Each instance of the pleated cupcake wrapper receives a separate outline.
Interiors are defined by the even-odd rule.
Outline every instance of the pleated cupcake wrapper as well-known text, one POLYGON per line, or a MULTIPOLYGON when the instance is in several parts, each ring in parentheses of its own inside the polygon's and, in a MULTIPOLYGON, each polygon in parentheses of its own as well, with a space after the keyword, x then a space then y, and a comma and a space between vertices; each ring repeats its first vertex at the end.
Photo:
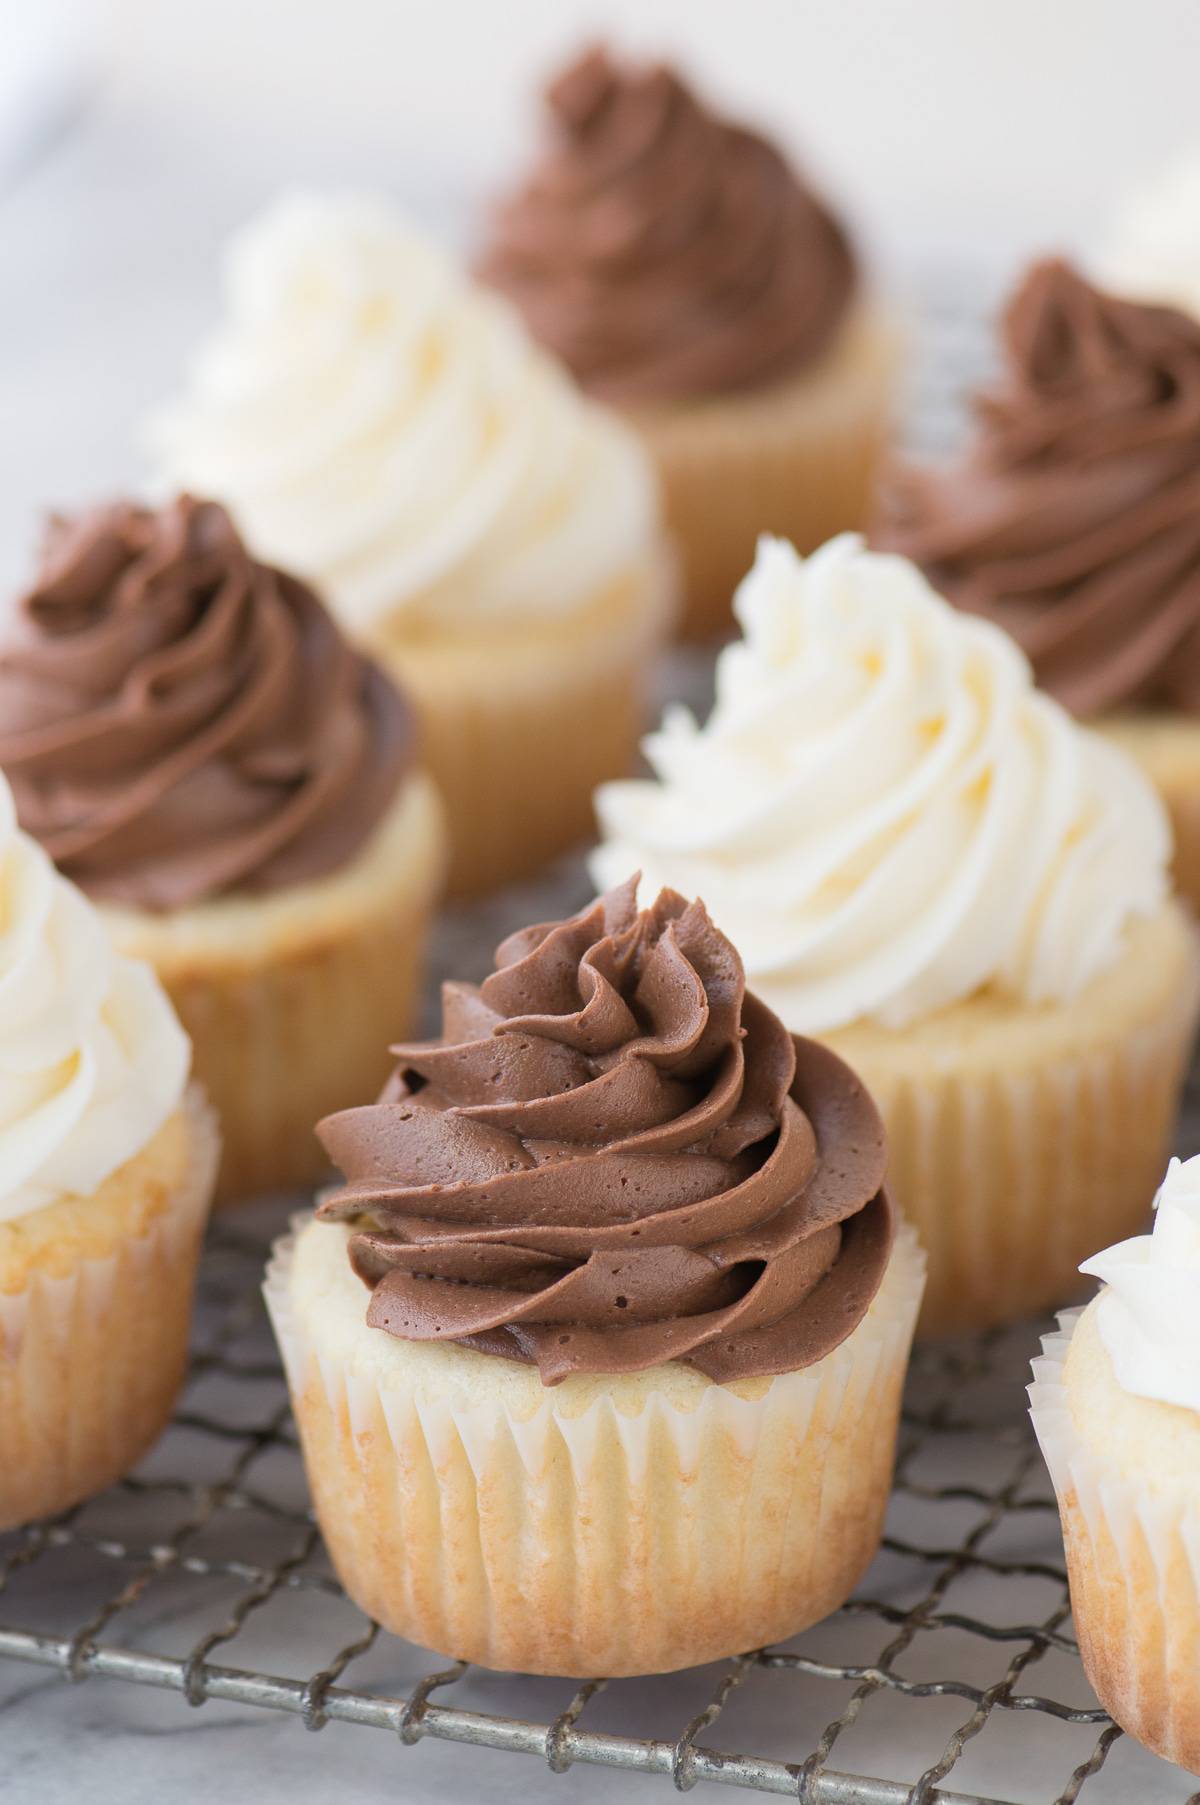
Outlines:
POLYGON ((752 564, 757 537, 763 532, 781 533, 807 554, 839 531, 863 526, 876 468, 890 434, 901 335, 889 322, 867 321, 836 367, 759 394, 634 419, 655 460, 662 480, 668 526, 680 550, 684 583, 683 633, 696 639, 732 630, 732 593, 752 564))
POLYGON ((1072 1059, 1045 1059, 1024 1071, 962 1076, 917 1067, 898 1078, 829 1039, 856 1067, 879 1107, 887 1129, 890 1185, 898 1202, 915 1225, 929 1260, 929 1276, 919 1329, 925 1335, 975 1330, 1059 1305, 1082 1289, 1077 1265, 1096 1248, 1122 1239, 1142 1226, 1165 1166, 1197 1010, 1197 975, 1193 967, 1160 1018, 1140 1027, 1118 1044, 1072 1059))
POLYGON ((668 1671, 791 1634, 843 1602, 877 1548, 888 1493, 901 1386, 923 1279, 923 1261, 912 1229, 904 1228, 881 1294, 853 1335, 814 1367, 772 1379, 757 1399, 710 1385, 692 1410, 651 1389, 637 1415, 623 1411, 604 1392, 577 1414, 567 1414, 552 1387, 528 1416, 517 1416, 499 1398, 384 1387, 327 1352, 297 1320, 288 1295, 293 1242, 278 1244, 264 1293, 286 1365, 319 1516, 334 1562, 351 1597, 387 1626, 427 1646, 491 1666, 576 1675, 668 1671))
POLYGON ((1175 847, 1174 870, 1176 883, 1180 893, 1195 909, 1200 910, 1200 783, 1195 792, 1185 794, 1180 790, 1163 794, 1170 815, 1175 847))
MULTIPOLYGON (((223 963, 218 957, 158 961, 158 973, 193 1044, 193 1069, 206 1088, 221 1121, 223 1152, 216 1202, 235 1203, 268 1192, 311 1187, 328 1173, 328 1162, 312 1129, 319 1118, 377 1093, 393 1063, 386 1049, 415 1025, 429 919, 443 870, 440 822, 414 842, 407 863, 400 857, 380 875, 378 896, 341 917, 334 903, 298 937, 248 971, 237 952, 223 963)), ((124 950, 155 963, 152 946, 139 944, 135 935, 125 939, 124 950)))
POLYGON ((595 836, 591 796, 598 783, 631 771, 646 723, 649 672, 675 618, 678 576, 673 556, 660 547, 628 581, 638 592, 631 598, 614 592, 613 611, 592 610, 574 638, 559 628, 540 636, 530 629, 488 659, 469 644, 425 648, 397 635, 384 637, 374 648, 412 695, 421 715, 423 754, 446 805, 451 835, 450 895, 476 895, 528 875, 569 848, 595 836))
POLYGON ((1062 1516, 1075 1627, 1088 1677, 1104 1707, 1124 1729, 1162 1756, 1200 1772, 1200 1491, 1195 1487, 1154 1485, 1121 1469, 1113 1456, 1085 1443, 1071 1417, 1063 1374, 1072 1335, 1082 1311, 1061 1313, 1058 1330, 1043 1338, 1043 1354, 1033 1361, 1034 1382, 1029 1388, 1031 1419, 1052 1480, 1062 1516))
POLYGON ((34 1274, 20 1291, 0 1295, 0 1529, 57 1512, 111 1483, 133 1464, 162 1429, 170 1413, 185 1365, 192 1288, 204 1223, 213 1192, 220 1146, 216 1119, 200 1087, 191 1086, 184 1101, 189 1127, 189 1166, 181 1186, 146 1231, 106 1256, 81 1258, 73 1271, 63 1275, 34 1274))

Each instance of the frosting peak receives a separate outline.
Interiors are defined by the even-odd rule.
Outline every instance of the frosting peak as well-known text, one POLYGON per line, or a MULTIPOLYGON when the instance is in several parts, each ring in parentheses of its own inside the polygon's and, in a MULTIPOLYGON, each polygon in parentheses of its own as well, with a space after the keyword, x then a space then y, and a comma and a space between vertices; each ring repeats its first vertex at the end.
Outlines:
POLYGON ((643 747, 657 778, 602 785, 596 803, 604 841, 592 860, 600 884, 638 865, 651 887, 668 883, 704 893, 717 923, 739 945, 752 986, 795 1032, 817 1033, 867 1018, 897 1027, 991 987, 1034 1003, 1071 996, 1120 954, 1128 919, 1157 910, 1166 894, 1170 836, 1161 804, 1132 762, 1033 688, 1028 665, 1012 641, 990 624, 954 611, 904 559, 869 552, 846 534, 804 560, 784 541, 765 539, 734 604, 745 637, 719 654, 715 708, 703 728, 685 708, 671 709, 643 747))
POLYGON ((283 198, 234 236, 225 267, 226 318, 193 368, 187 390, 152 431, 165 478, 227 500, 255 552, 319 582, 343 618, 364 633, 382 620, 441 630, 563 615, 587 606, 655 550, 658 522, 653 474, 635 434, 584 399, 496 297, 472 286, 381 197, 298 193, 283 198))
POLYGON ((951 602, 988 616, 1012 634, 1032 661, 1039 683, 1079 715, 1097 714, 1124 706, 1156 705, 1200 711, 1200 323, 1176 311, 1104 294, 1061 261, 1035 265, 1009 304, 1003 323, 1004 373, 978 401, 976 437, 961 460, 948 468, 898 470, 884 491, 873 541, 913 558, 951 602))
POLYGON ((181 1100, 191 1058, 188 1042, 150 968, 114 954, 99 916, 77 889, 56 872, 44 852, 18 828, 11 790, 0 776, 0 1221, 19 1216, 66 1195, 89 1196, 115 1171, 145 1147, 181 1100))
POLYGON ((319 1215, 352 1221, 351 1262, 372 1293, 367 1322, 404 1339, 450 1339, 492 1354, 534 1362, 547 1385, 576 1372, 627 1372, 681 1359, 718 1381, 788 1371, 817 1361, 856 1327, 883 1277, 894 1227, 883 1186, 883 1127, 859 1082, 829 1051, 793 1038, 745 988, 740 958, 700 906, 668 892, 639 914, 631 879, 568 921, 531 928, 506 939, 483 986, 445 985, 441 1040, 394 1048, 400 1064, 378 1103, 326 1118, 318 1133, 348 1182, 322 1204, 319 1215))
POLYGON ((1183 1162, 1173 1157, 1154 1204, 1153 1232, 1118 1244, 1085 1261, 1079 1270, 1105 1282, 1097 1304, 1097 1326, 1121 1387, 1129 1393, 1200 1411, 1200 1155, 1183 1162))
POLYGON ((625 67, 595 46, 559 75, 546 92, 549 129, 547 148, 522 189, 498 208, 481 266, 483 275, 517 304, 537 337, 563 359, 587 389, 622 402, 682 398, 753 387, 799 370, 822 354, 845 314, 856 278, 853 254, 840 226, 766 139, 709 111, 673 70, 660 66, 625 67))
POLYGON ((414 753, 414 725, 408 706, 379 670, 349 647, 310 588, 250 558, 223 507, 184 496, 157 512, 123 502, 50 527, 41 573, 0 640, 0 762, 12 783, 21 822, 68 875, 94 895, 152 909, 178 907, 231 889, 267 891, 324 875, 352 857, 390 806, 414 753))

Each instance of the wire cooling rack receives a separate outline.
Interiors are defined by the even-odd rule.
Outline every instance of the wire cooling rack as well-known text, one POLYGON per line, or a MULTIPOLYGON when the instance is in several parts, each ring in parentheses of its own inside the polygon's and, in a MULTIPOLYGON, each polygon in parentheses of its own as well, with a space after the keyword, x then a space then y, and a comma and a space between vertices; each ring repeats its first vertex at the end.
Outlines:
MULTIPOLYGON (((265 1245, 287 1218, 283 1203, 220 1218, 202 1268, 191 1372, 173 1423, 152 1454, 116 1488, 59 1519, 0 1537, 0 1655, 78 1682, 102 1677, 175 1692, 192 1707, 219 1700, 294 1717, 311 1732, 335 1721, 387 1730, 396 1741, 396 1785, 406 1784, 404 1746, 424 1740, 475 1746, 472 1793, 495 1788, 495 1751, 530 1755, 559 1776, 586 1766, 609 1770, 614 1800, 641 1774, 686 1791, 700 1781, 800 1799, 810 1805, 1021 1805, 1200 1805, 1196 1783, 1123 1738, 1088 1690, 1073 1637, 1057 1510, 1025 1413, 1024 1389, 1041 1325, 1024 1324, 974 1342, 917 1350, 907 1390, 895 1484, 883 1548, 851 1602, 802 1637, 713 1666, 648 1681, 551 1681, 492 1675, 428 1655, 379 1631, 344 1598, 311 1519, 286 1394, 258 1295, 265 1245)), ((437 932, 431 999, 440 974, 482 972, 493 944, 514 926, 576 907, 588 894, 582 868, 568 863, 547 882, 444 917, 437 932)), ((912 438, 924 449, 941 449, 954 430, 955 395, 982 355, 978 310, 966 311, 941 283, 926 297, 937 359, 925 362, 918 381, 912 438)), ((669 673, 670 689, 702 703, 712 673, 704 659, 682 658, 669 673)), ((1192 1078, 1180 1151, 1200 1149, 1200 1079, 1192 1078)))
MULTIPOLYGON (((1024 1324, 973 1342, 917 1350, 907 1394, 885 1545, 854 1599, 823 1624, 791 1642, 661 1681, 573 1682, 502 1678, 426 1655, 377 1630, 343 1596, 310 1516, 287 1399, 259 1298, 264 1245, 287 1217, 283 1204, 219 1218, 203 1265, 191 1375, 172 1426, 141 1468, 108 1493, 57 1520, 0 1538, 0 1656, 45 1666, 69 1681, 102 1676, 175 1691, 192 1706, 216 1699, 293 1715, 310 1731, 336 1720, 389 1730, 401 1745, 432 1739, 532 1755, 561 1775, 576 1763, 659 1777, 684 1791, 702 1780, 827 1805, 946 1805, 1200 1801, 1191 1781, 1123 1739, 1087 1689, 1072 1637, 1056 1505, 1024 1411, 1024 1389, 1040 1325, 1024 1324)), ((514 921, 573 907, 587 894, 584 873, 572 864, 551 884, 446 917, 437 936, 435 971, 479 969, 489 946, 514 921)), ((1184 1117, 1183 1150, 1200 1147, 1200 1075, 1194 1076, 1184 1117)))

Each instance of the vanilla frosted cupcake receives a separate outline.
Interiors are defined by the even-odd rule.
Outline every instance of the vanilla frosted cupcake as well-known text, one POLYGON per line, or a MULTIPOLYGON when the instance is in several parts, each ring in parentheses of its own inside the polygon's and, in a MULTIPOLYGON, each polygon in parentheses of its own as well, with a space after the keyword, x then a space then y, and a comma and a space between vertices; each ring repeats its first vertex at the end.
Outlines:
POLYGON ((1172 816, 1178 886, 1200 904, 1200 320, 1100 291, 1063 262, 1033 266, 1010 303, 1003 322, 1004 373, 978 401, 976 432, 961 458, 942 468, 896 470, 883 486, 872 542, 914 559, 949 601, 999 623, 1023 646, 1041 687, 1125 746, 1158 787, 1172 816))
POLYGON ((101 907, 119 950, 153 964, 194 1043, 195 1068, 218 1111, 225 1143, 220 1192, 226 1197, 303 1184, 325 1170, 311 1123, 383 1079, 387 1041, 415 1012, 425 926, 445 864, 440 809, 430 781, 417 766, 412 710, 381 671, 349 648, 313 592, 299 581, 250 558, 222 507, 184 497, 157 512, 122 503, 51 526, 39 577, 0 629, 0 766, 8 771, 22 825, 101 907))
POLYGON ((945 604, 911 565, 842 536, 805 562, 784 542, 766 541, 734 604, 745 635, 718 659, 716 705, 705 727, 677 708, 645 745, 656 779, 606 786, 596 798, 604 841, 592 861, 599 882, 640 867, 648 895, 662 883, 704 893, 716 922, 740 946, 750 984, 793 1031, 819 1035, 861 1074, 888 1128, 891 1184, 930 1254, 926 1328, 975 1327, 1062 1300, 1089 1245, 1135 1226, 1166 1153, 1197 1008, 1197 955, 1190 921, 1168 895, 1169 830, 1159 801, 1131 761, 1033 688, 1027 663, 1006 634, 945 604))
POLYGON ((1108 239, 1095 262, 1102 282, 1118 293, 1200 316, 1200 147, 1193 148, 1173 162, 1152 179, 1132 189, 1119 209, 1108 239))
POLYGON ((714 113, 669 68, 623 66, 600 47, 580 56, 549 86, 547 146, 522 187, 497 208, 490 222, 480 272, 518 305, 534 334, 572 370, 585 389, 621 408, 642 436, 661 473, 669 522, 683 561, 686 631, 701 636, 730 629, 729 597, 763 529, 784 533, 807 551, 837 530, 863 524, 873 467, 889 427, 899 335, 875 303, 864 300, 856 257, 841 224, 767 139, 714 113))
POLYGON ((1104 1707, 1127 1732, 1169 1760, 1200 1773, 1200 1158, 1172 1162, 1157 1197, 1154 1230, 1085 1261, 1082 1270, 1104 1281, 1104 1289, 1084 1311, 1064 1314, 1057 1334, 1047 1337, 1030 1392, 1032 1416, 1060 1504, 1075 1627, 1086 1672, 1104 1707))
POLYGON ((671 585, 652 472, 635 438, 615 418, 581 398, 564 372, 534 348, 510 310, 469 284, 379 198, 334 195, 288 197, 244 229, 231 245, 226 267, 226 319, 194 368, 187 392, 157 427, 161 471, 168 478, 227 501, 256 553, 318 582, 345 626, 397 671, 420 711, 426 759, 448 807, 453 844, 452 889, 474 891, 524 874, 588 833, 590 787, 629 768, 635 753, 646 669, 667 628, 671 585))
POLYGON ((199 1090, 187 1091, 189 1044, 150 970, 114 953, 98 914, 17 826, 12 794, 0 776, 0 1333, 0 1530, 59 1512, 112 1482, 138 1459, 166 1423, 182 1376, 195 1267, 217 1162, 216 1132, 199 1090))
POLYGON ((855 1075, 825 1049, 793 1038, 745 988, 740 959, 700 906, 668 893, 639 916, 631 880, 569 920, 513 934, 483 985, 447 984, 440 1040, 395 1048, 399 1066, 379 1101, 331 1117, 320 1133, 347 1181, 277 1254, 265 1290, 285 1359, 318 1520, 349 1595, 384 1626, 433 1648, 497 1667, 570 1675, 664 1672, 788 1636, 841 1604, 876 1550, 889 1489, 900 1392, 922 1281, 921 1255, 881 1188, 886 1154, 878 1115, 855 1075))

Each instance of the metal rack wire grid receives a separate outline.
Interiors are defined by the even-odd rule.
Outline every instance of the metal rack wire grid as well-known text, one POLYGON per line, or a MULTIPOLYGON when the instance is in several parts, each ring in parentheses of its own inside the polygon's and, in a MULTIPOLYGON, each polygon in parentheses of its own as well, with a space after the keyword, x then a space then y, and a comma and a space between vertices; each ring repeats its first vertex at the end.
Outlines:
MULTIPOLYGON (((857 1594, 827 1621, 792 1641, 664 1680, 557 1682, 490 1675, 423 1654, 376 1629, 342 1594, 311 1518, 283 1381, 258 1296, 265 1244, 287 1217, 283 1203, 220 1217, 203 1264, 190 1375, 171 1428, 138 1469, 110 1491, 57 1519, 0 1538, 0 1655, 79 1681, 102 1677, 175 1691, 192 1707, 217 1699, 295 1716, 311 1732, 334 1721, 389 1730, 401 1746, 427 1739, 534 1756, 558 1775, 580 1764, 661 1778, 683 1792, 704 1781, 827 1805, 976 1805, 1200 1800, 1195 1783, 1121 1737, 1086 1686, 1073 1637, 1057 1510, 1025 1413, 1024 1387, 1041 1325, 1024 1324, 970 1343, 917 1351, 908 1388, 885 1544, 857 1594)), ((579 905, 587 891, 581 867, 568 863, 544 883, 442 918, 432 977, 482 969, 495 941, 515 924, 579 905)), ((926 444, 943 435, 952 374, 978 355, 979 335, 953 307, 932 316, 945 356, 937 386, 918 394, 926 444)), ((1192 1080, 1180 1148, 1200 1147, 1200 1084, 1192 1080)), ((710 672, 695 663, 675 667, 670 684, 702 696, 710 672)))

